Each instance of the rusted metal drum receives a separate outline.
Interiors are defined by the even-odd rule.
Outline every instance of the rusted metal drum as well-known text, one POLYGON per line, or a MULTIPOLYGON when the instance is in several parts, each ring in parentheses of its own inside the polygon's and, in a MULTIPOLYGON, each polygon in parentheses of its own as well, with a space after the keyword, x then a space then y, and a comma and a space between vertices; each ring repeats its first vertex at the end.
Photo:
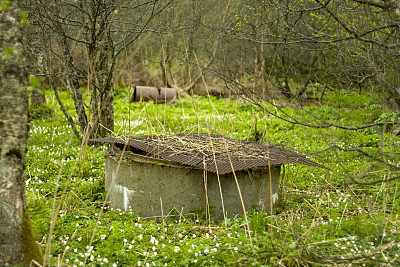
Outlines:
POLYGON ((144 101, 148 101, 152 100, 156 103, 163 103, 168 102, 179 97, 176 89, 174 88, 161 88, 142 86, 135 86, 134 92, 133 94, 130 102, 144 101))

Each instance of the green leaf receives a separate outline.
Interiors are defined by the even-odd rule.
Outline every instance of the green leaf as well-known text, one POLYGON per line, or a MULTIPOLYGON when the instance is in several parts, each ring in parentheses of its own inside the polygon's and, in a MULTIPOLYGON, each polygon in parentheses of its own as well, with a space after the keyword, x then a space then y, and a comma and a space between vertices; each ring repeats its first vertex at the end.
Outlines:
POLYGON ((20 23, 23 24, 30 25, 30 22, 28 18, 26 17, 28 16, 27 12, 26 12, 22 10, 21 13, 21 19, 20 23))
POLYGON ((36 78, 34 75, 30 74, 29 77, 29 82, 31 86, 32 87, 36 88, 40 87, 40 85, 43 80, 43 78, 36 78))
POLYGON ((13 57, 9 56, 11 55, 6 54, 2 55, 2 58, 1 56, 2 60, 6 61, 4 60, 9 60, 13 57))
POLYGON ((0 4, 0 10, 3 10, 10 9, 10 1, 1 1, 0 4))
POLYGON ((12 47, 3 46, 3 49, 6 54, 10 54, 14 52, 15 49, 16 48, 12 47))
POLYGON ((11 54, 14 52, 15 48, 13 47, 11 47, 3 46, 4 53, 2 55, 2 60, 8 60, 12 58, 11 54))

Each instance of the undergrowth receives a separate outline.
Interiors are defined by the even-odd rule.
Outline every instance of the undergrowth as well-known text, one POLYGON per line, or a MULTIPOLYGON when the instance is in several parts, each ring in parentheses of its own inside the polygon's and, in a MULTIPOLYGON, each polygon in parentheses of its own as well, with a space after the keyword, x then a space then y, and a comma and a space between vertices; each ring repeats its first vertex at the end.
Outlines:
MULTIPOLYGON (((393 136, 383 125, 356 131, 347 131, 336 128, 316 129, 289 123, 278 119, 242 100, 219 99, 212 97, 195 96, 191 98, 181 98, 170 104, 157 105, 151 102, 128 103, 128 89, 120 88, 116 90, 115 115, 115 135, 166 134, 182 132, 209 132, 239 139, 253 140, 261 133, 262 142, 281 146, 304 155, 329 168, 329 170, 299 165, 285 166, 275 213, 272 217, 262 211, 248 210, 250 232, 246 232, 245 218, 239 215, 224 222, 207 221, 199 214, 195 217, 179 213, 160 221, 141 218, 134 210, 125 211, 104 209, 104 147, 82 146, 82 142, 73 135, 51 92, 47 92, 47 107, 31 110, 32 116, 26 171, 26 193, 34 230, 43 250, 49 252, 47 261, 54 265, 81 266, 128 266, 195 265, 206 266, 235 265, 268 266, 344 265, 354 264, 367 266, 400 264, 400 204, 398 180, 365 185, 353 182, 369 182, 399 175, 392 170, 357 150, 363 151, 379 159, 386 155, 392 164, 399 166, 398 157, 400 149, 400 138, 393 136)), ((340 95, 329 98, 325 96, 325 105, 277 110, 266 102, 261 104, 267 109, 283 117, 287 114, 310 123, 319 124, 312 115, 336 124, 351 126, 393 118, 393 114, 382 106, 373 104, 366 94, 361 97, 367 104, 362 104, 344 94, 341 107, 336 106, 340 95)), ((74 106, 68 90, 59 92, 69 113, 74 116, 74 106)))

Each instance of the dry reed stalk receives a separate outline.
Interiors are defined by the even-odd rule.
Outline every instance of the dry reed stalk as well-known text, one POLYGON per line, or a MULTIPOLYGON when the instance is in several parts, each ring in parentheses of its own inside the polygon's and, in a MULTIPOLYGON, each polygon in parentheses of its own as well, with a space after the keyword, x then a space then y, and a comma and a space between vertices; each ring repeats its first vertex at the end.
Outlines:
MULTIPOLYGON (((225 228, 227 225, 227 219, 225 209, 223 198, 222 189, 220 181, 220 178, 216 161, 214 149, 212 144, 214 144, 211 141, 211 146, 213 154, 213 159, 216 166, 217 174, 216 172, 218 184, 220 193, 222 209, 223 211, 224 220, 225 228)), ((211 139, 211 134, 210 137, 211 139)))
POLYGON ((232 162, 230 158, 229 153, 227 153, 232 170, 232 171, 235 181, 238 191, 241 202, 241 203, 243 210, 245 220, 247 228, 247 232, 246 230, 245 233, 248 234, 250 242, 251 244, 252 242, 252 241, 250 229, 248 220, 246 210, 243 199, 240 188, 236 175, 234 169, 232 162))

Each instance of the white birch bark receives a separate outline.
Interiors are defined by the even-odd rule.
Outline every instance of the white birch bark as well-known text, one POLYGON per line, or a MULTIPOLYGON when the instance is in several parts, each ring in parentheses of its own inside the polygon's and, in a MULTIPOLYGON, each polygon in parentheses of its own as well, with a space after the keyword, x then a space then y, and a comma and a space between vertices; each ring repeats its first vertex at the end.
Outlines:
MULTIPOLYGON (((21 10, 17 8, 18 1, 10 1, 10 9, 0 10, 0 49, 7 47, 8 54, 3 54, 0 58, 0 266, 26 265, 27 255, 38 246, 35 240, 31 243, 25 243, 26 231, 26 222, 30 220, 26 213, 25 194, 25 180, 24 167, 27 148, 28 129, 28 91, 19 89, 27 83, 27 71, 24 52, 24 41, 21 22, 21 10)), ((28 235, 33 236, 30 226, 28 235)))

